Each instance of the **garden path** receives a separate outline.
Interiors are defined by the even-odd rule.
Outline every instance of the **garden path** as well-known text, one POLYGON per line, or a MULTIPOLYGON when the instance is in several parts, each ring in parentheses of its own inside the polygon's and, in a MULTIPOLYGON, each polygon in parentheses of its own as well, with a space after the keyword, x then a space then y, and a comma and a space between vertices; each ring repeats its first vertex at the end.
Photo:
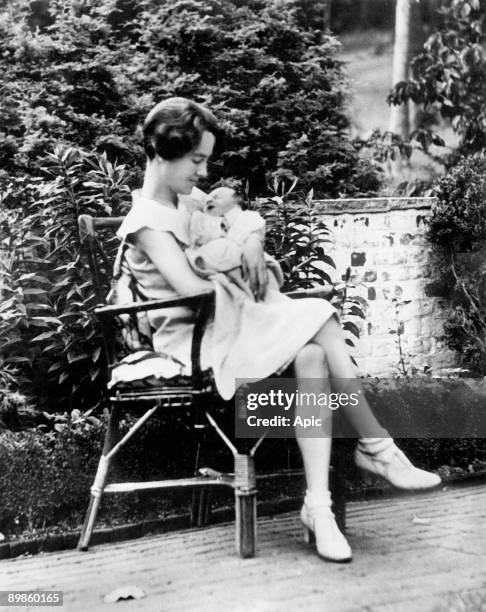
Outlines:
POLYGON ((0 565, 0 589, 61 589, 65 594, 63 612, 94 611, 167 611, 293 612, 301 609, 325 612, 364 611, 369 612, 450 612, 456 610, 475 612, 486 609, 486 486, 445 487, 441 490, 420 495, 349 503, 348 537, 355 556, 352 564, 341 565, 322 562, 302 541, 298 516, 295 512, 259 519, 259 542, 258 557, 243 561, 235 555, 232 523, 197 530, 185 530, 121 543, 96 546, 86 553, 68 551, 2 561, 0 565), (147 594, 143 599, 108 604, 103 602, 104 595, 119 587, 134 584, 147 594))

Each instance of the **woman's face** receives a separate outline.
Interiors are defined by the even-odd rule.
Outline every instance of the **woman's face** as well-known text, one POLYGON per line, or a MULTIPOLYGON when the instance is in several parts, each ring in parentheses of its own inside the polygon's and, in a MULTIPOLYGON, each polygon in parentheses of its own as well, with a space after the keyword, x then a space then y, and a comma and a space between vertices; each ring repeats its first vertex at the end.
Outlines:
POLYGON ((171 161, 162 160, 163 173, 163 177, 172 191, 176 194, 189 195, 200 179, 207 177, 207 163, 213 151, 215 141, 215 137, 210 131, 204 131, 199 144, 191 151, 182 157, 171 161))

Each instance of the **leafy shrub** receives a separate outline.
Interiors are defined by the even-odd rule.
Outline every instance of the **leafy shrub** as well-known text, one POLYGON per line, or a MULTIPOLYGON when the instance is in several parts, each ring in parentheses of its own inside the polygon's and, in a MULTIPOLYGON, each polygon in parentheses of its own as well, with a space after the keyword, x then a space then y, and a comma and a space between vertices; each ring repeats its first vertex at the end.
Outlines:
POLYGON ((275 197, 259 200, 256 205, 260 213, 264 216, 266 223, 266 248, 280 263, 285 279, 282 291, 288 291, 299 289, 306 289, 316 285, 333 284, 329 272, 329 266, 336 268, 331 256, 325 254, 324 245, 331 242, 330 232, 323 220, 316 212, 312 202, 313 194, 292 196, 297 180, 286 191, 284 182, 274 181, 275 197))
POLYGON ((91 430, 90 435, 67 432, 56 436, 43 434, 35 431, 9 432, 0 434, 0 459, 2 467, 0 471, 0 486, 2 493, 0 502, 1 528, 4 532, 26 529, 32 530, 54 524, 59 517, 63 518, 74 509, 81 509, 85 506, 89 489, 100 452, 100 431, 91 430))
POLYGON ((486 371, 486 263, 484 246, 486 237, 486 158, 482 153, 462 159, 445 177, 440 180, 435 190, 437 202, 432 214, 428 235, 430 241, 438 247, 442 270, 443 281, 451 296, 452 304, 445 327, 446 337, 450 347, 462 353, 465 365, 475 374, 484 375, 486 371))
POLYGON ((434 194, 437 198, 437 204, 433 210, 429 225, 428 236, 432 242, 456 253, 477 251, 482 245, 486 238, 486 156, 481 153, 462 158, 438 183, 434 190, 434 194))
MULTIPOLYGON (((125 209, 130 196, 125 185, 126 173, 124 166, 110 164, 105 155, 88 155, 70 147, 59 147, 39 163, 39 170, 45 177, 36 179, 14 178, 8 184, 4 193, 0 213, 0 226, 9 227, 2 244, 6 256, 0 257, 0 275, 3 299, 0 309, 0 358, 4 364, 14 365, 21 371, 19 380, 25 392, 36 397, 40 408, 60 410, 91 405, 99 399, 102 380, 100 336, 88 312, 95 302, 89 274, 80 263, 80 248, 76 217, 82 213, 97 215, 119 214, 125 209)), ((108 251, 116 245, 114 238, 107 245, 108 251)))
MULTIPOLYGON (((438 112, 440 116, 449 121, 460 139, 459 148, 462 153, 469 153, 482 150, 486 144, 485 100, 484 84, 486 76, 485 32, 486 2, 482 0, 448 0, 441 3, 440 14, 441 22, 438 28, 427 40, 421 53, 414 58, 411 64, 412 78, 406 82, 396 84, 389 97, 389 101, 397 105, 409 99, 422 106, 426 114, 438 112)), ((424 139, 425 129, 421 131, 424 139)))
MULTIPOLYGON (((342 110, 346 92, 341 63, 336 57, 337 41, 329 35, 320 36, 298 23, 296 9, 291 0, 237 2, 229 0, 128 1, 116 0, 41 0, 33 3, 23 0, 0 7, 0 116, 2 127, 0 138, 1 241, 0 278, 3 302, 0 306, 0 358, 2 365, 17 366, 22 387, 45 410, 87 409, 98 401, 103 382, 99 332, 87 312, 95 302, 88 273, 81 264, 76 220, 79 213, 123 215, 129 200, 128 188, 141 180, 143 153, 136 130, 138 123, 155 102, 170 95, 181 95, 207 102, 220 117, 227 134, 223 152, 215 162, 211 180, 227 174, 249 177, 253 193, 265 190, 267 176, 273 172, 292 177, 300 171, 302 189, 314 182, 320 195, 368 193, 377 180, 370 165, 360 161, 359 152, 346 136, 347 120, 342 110)), ((322 276, 316 267, 307 264, 306 275, 322 276)), ((294 255, 296 267, 304 261, 299 253, 294 255)))
POLYGON ((37 160, 62 141, 88 151, 106 152, 111 161, 115 158, 133 168, 141 167, 144 158, 135 129, 153 103, 174 94, 207 102, 220 117, 227 131, 223 151, 210 179, 236 175, 250 179, 252 193, 261 193, 266 187, 266 176, 278 169, 297 174, 307 190, 313 182, 316 193, 329 196, 360 192, 359 153, 347 137, 348 122, 343 111, 346 91, 342 65, 335 55, 339 43, 329 34, 322 35, 299 24, 298 9, 293 0, 253 0, 243 3, 230 0, 142 0, 136 3, 119 0, 77 0, 67 3, 60 0, 43 0, 49 14, 44 20, 35 3, 19 2, 0 10, 0 86, 2 91, 0 157, 8 174, 30 172, 37 176, 37 160), (294 169, 297 156, 300 168, 294 169))
POLYGON ((5 387, 0 386, 0 431, 7 430, 12 430, 23 429, 27 422, 31 427, 36 421, 36 411, 29 403, 25 395, 13 389, 13 385, 5 387))
MULTIPOLYGON (((88 504, 89 490, 95 475, 104 435, 106 412, 101 420, 97 418, 89 411, 84 413, 75 408, 71 413, 51 415, 46 414, 46 424, 34 430, 0 432, 0 531, 7 533, 19 533, 26 529, 30 531, 66 522, 73 526, 79 525, 88 504)), ((154 418, 129 442, 110 469, 110 481, 141 479, 166 475, 185 476, 191 472, 193 458, 191 438, 187 434, 187 429, 181 430, 180 415, 161 430, 161 419, 154 418)), ((162 503, 160 499, 148 504, 146 496, 104 496, 101 518, 133 520, 136 515, 146 516, 146 511, 162 503)), ((120 434, 125 433, 134 419, 129 414, 120 426, 120 434)))

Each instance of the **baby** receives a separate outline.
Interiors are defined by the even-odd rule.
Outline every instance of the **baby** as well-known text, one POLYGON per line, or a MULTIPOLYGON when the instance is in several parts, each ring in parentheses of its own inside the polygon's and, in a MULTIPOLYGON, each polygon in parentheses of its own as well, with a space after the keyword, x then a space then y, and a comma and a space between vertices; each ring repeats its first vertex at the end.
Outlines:
MULTIPOLYGON (((195 272, 202 277, 208 278, 217 273, 225 273, 233 283, 237 284, 240 288, 253 297, 248 284, 244 279, 242 274, 241 261, 243 246, 251 234, 257 234, 263 241, 265 234, 265 221, 257 211, 243 210, 242 206, 244 199, 234 187, 222 186, 214 189, 207 196, 202 210, 195 210, 191 216, 189 231, 191 246, 185 251, 188 261, 195 272)), ((278 291, 283 282, 283 276, 279 265, 273 257, 265 253, 265 259, 269 273, 269 289, 273 289, 278 291)))

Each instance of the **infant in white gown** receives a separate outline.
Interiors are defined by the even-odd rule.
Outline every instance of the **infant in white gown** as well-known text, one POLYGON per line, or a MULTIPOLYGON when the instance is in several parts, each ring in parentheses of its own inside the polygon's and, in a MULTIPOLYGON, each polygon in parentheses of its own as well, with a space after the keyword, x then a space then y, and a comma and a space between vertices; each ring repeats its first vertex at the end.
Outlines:
MULTIPOLYGON (((250 235, 255 234, 263 241, 265 234, 265 221, 257 211, 242 210, 240 198, 232 187, 219 187, 208 193, 202 210, 197 208, 192 212, 189 227, 190 247, 185 250, 186 257, 194 271, 203 278, 209 278, 219 273, 224 273, 228 279, 250 296, 253 297, 248 283, 242 274, 242 254, 243 248, 250 235)), ((273 257, 265 253, 264 257, 269 271, 269 288, 278 291, 283 282, 283 276, 279 265, 273 257)))

